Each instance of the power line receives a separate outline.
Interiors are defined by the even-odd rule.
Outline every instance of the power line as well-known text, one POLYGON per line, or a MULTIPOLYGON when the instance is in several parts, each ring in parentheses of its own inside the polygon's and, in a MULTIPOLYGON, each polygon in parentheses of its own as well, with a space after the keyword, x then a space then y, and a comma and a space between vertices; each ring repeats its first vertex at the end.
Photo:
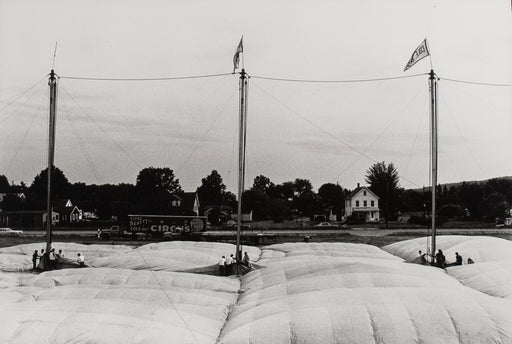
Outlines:
POLYGON ((261 79, 265 80, 278 81, 289 82, 312 83, 352 83, 373 82, 384 81, 400 79, 412 78, 420 76, 428 75, 426 72, 421 74, 417 74, 404 76, 390 77, 381 78, 361 79, 334 80, 322 80, 300 79, 294 79, 280 78, 268 77, 262 76, 250 75, 250 78, 261 79))
POLYGON ((90 81, 160 81, 177 80, 194 79, 209 78, 225 76, 229 75, 233 75, 233 73, 223 73, 219 74, 211 74, 191 76, 166 77, 152 78, 110 78, 90 77, 68 76, 59 76, 60 79, 85 80, 90 81))

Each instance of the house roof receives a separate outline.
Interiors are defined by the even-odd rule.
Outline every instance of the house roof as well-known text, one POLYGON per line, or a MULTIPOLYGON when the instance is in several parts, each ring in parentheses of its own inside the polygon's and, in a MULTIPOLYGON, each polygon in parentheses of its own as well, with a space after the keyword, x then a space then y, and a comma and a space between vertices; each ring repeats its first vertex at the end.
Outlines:
POLYGON ((56 211, 60 213, 69 213, 73 210, 75 206, 72 203, 70 199, 56 199, 53 203, 53 207, 54 211, 56 211), (66 205, 71 205, 69 206, 66 205))
POLYGON ((181 200, 181 207, 187 209, 193 210, 196 199, 196 192, 182 192, 184 193, 176 194, 171 195, 177 199, 181 200))
POLYGON ((350 199, 357 195, 358 193, 364 189, 365 190, 369 192, 375 197, 378 199, 381 199, 378 196, 367 187, 365 186, 361 186, 363 187, 358 187, 351 192, 348 198, 350 199))

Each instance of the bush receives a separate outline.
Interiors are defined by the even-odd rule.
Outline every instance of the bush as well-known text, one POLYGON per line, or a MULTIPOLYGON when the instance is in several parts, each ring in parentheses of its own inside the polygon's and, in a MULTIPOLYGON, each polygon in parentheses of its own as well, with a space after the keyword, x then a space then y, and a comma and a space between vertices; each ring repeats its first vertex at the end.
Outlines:
POLYGON ((439 216, 439 217, 448 218, 455 218, 461 216, 463 213, 461 206, 456 204, 446 204, 441 207, 438 212, 439 216))
MULTIPOLYGON (((430 216, 424 217, 422 216, 414 215, 409 218, 408 223, 418 225, 429 227, 431 224, 431 218, 430 216)), ((439 216, 437 217, 436 218, 436 225, 441 226, 446 222, 446 218, 444 217, 439 216)))
POLYGON ((355 225, 362 224, 366 223, 366 218, 364 214, 356 212, 354 212, 354 213, 347 217, 347 224, 351 225, 355 225))

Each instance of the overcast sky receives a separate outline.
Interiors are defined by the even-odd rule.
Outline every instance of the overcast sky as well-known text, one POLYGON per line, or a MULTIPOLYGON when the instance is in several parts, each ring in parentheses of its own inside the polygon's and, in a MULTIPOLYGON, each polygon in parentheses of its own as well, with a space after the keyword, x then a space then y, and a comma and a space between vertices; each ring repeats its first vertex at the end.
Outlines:
MULTIPOLYGON (((250 76, 246 184, 250 186, 254 177, 263 174, 277 184, 297 178, 309 178, 315 189, 330 181, 351 189, 364 181, 365 171, 376 161, 393 162, 401 175, 400 185, 409 189, 429 184, 429 137, 428 80, 426 75, 396 80, 361 83, 301 83, 266 80, 257 77, 326 80, 343 80, 410 76, 430 71, 430 59, 424 59, 406 72, 402 71, 413 51, 427 36, 435 72, 439 77, 439 182, 444 183, 512 175, 512 87, 498 87, 458 83, 446 79, 512 84, 512 13, 509 0, 464 0, 442 1, 408 0, 307 1, 303 0, 217 1, 206 0, 162 1, 74 1, 0 0, 0 170, 10 181, 31 183, 35 175, 46 167, 48 104, 47 75, 52 67, 55 41, 58 45, 54 68, 59 76, 122 78, 190 76, 233 72, 232 58, 240 38, 244 34, 244 65, 250 76)), ((104 183, 135 183, 138 172, 146 166, 171 167, 185 190, 193 191, 214 168, 219 171, 230 191, 236 191, 237 163, 238 75, 175 81, 125 82, 60 79, 55 164, 62 169, 71 182, 104 183)))

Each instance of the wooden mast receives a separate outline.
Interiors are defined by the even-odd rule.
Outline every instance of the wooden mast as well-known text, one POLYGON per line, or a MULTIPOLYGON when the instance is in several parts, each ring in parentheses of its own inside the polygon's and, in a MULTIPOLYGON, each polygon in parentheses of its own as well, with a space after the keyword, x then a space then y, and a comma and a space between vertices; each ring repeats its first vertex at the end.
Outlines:
POLYGON ((434 259, 436 252, 436 205, 437 183, 438 159, 438 140, 437 133, 438 129, 437 110, 437 78, 432 68, 429 74, 430 96, 431 104, 430 108, 431 116, 431 165, 432 170, 431 181, 432 186, 431 215, 431 227, 432 233, 431 244, 432 264, 434 263, 434 259))
MULTIPOLYGON (((55 137, 56 117, 57 89, 57 79, 53 69, 52 68, 49 79, 50 95, 49 123, 48 156, 47 188, 46 228, 46 255, 48 255, 51 249, 52 237, 52 230, 51 232, 53 209, 52 205, 51 182, 52 178, 51 177, 54 164, 55 137)), ((48 269, 47 262, 45 259, 44 269, 48 269)))
POLYGON ((239 162, 238 185, 238 195, 237 218, 236 248, 236 256, 237 262, 241 262, 242 258, 241 243, 240 244, 241 228, 242 206, 242 194, 244 189, 245 169, 245 155, 246 133, 247 96, 248 79, 244 69, 242 68, 240 76, 239 87, 240 98, 239 101, 239 162))

